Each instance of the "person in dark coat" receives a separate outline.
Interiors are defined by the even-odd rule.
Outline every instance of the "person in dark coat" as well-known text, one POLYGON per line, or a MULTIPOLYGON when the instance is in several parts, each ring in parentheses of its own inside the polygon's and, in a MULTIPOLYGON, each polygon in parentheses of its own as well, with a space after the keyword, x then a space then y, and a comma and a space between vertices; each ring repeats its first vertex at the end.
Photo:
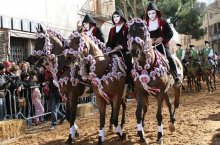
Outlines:
POLYGON ((51 123, 50 130, 54 130, 57 124, 57 120, 60 119, 59 125, 60 124, 62 124, 65 119, 65 115, 61 112, 59 110, 59 104, 61 100, 61 95, 59 87, 59 84, 55 81, 51 72, 52 64, 50 62, 46 62, 45 65, 45 69, 43 73, 44 73, 44 81, 48 84, 49 92, 48 91, 49 98, 48 102, 49 102, 50 109, 52 113, 51 114, 51 123))
POLYGON ((153 41, 153 45, 159 45, 155 48, 162 54, 166 53, 167 58, 169 62, 171 74, 172 74, 175 80, 175 86, 180 86, 182 82, 177 74, 177 67, 171 55, 168 45, 168 43, 173 36, 173 32, 169 24, 165 19, 161 18, 161 13, 157 7, 151 2, 150 2, 147 7, 145 14, 145 19, 147 23, 148 29, 149 27, 150 37, 151 37, 153 41))
POLYGON ((114 25, 115 26, 111 28, 108 36, 108 40, 106 44, 106 47, 109 47, 116 51, 117 52, 115 53, 124 58, 125 63, 127 67, 127 70, 126 83, 129 84, 128 87, 129 91, 133 91, 133 80, 131 76, 131 71, 133 67, 132 62, 132 57, 128 49, 127 43, 128 39, 127 37, 128 33, 128 27, 126 23, 127 22, 121 9, 118 8, 113 14, 112 17, 112 21, 114 25))
POLYGON ((83 26, 81 30, 79 31, 85 32, 94 36, 100 40, 100 41, 104 43, 104 39, 103 34, 100 29, 100 27, 99 29, 96 25, 96 23, 92 17, 88 14, 86 14, 82 22, 82 26, 83 26))
MULTIPOLYGON (((0 63, 0 121, 3 120, 5 115, 8 115, 6 114, 5 113, 5 107, 4 109, 5 98, 4 98, 6 94, 6 90, 10 83, 9 79, 8 81, 7 78, 7 77, 5 73, 5 67, 3 63, 0 63)), ((9 108, 9 106, 5 106, 8 108, 9 108)))

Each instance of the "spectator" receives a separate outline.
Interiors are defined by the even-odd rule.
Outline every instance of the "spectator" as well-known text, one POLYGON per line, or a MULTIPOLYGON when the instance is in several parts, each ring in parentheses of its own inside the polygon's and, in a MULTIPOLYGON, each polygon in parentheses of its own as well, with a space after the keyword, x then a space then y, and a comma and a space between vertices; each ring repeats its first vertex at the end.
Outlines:
POLYGON ((13 98, 11 103, 13 103, 15 100, 17 104, 15 105, 17 106, 15 109, 13 104, 12 106, 13 110, 13 113, 13 114, 17 112, 14 111, 16 109, 17 111, 18 107, 18 105, 24 101, 25 100, 21 97, 20 96, 21 91, 22 87, 22 83, 20 79, 19 72, 20 69, 19 68, 17 65, 11 65, 10 70, 9 78, 12 79, 11 83, 8 89, 10 90, 11 94, 15 93, 16 97, 14 101, 13 98), (13 91, 16 90, 15 92, 13 91))
POLYGON ((8 87, 9 81, 7 81, 5 73, 5 67, 3 63, 0 63, 0 120, 4 119, 4 115, 7 115, 5 114, 4 113, 4 100, 5 102, 4 97, 5 96, 7 87, 8 87))
POLYGON ((54 130, 56 125, 57 125, 57 120, 59 117, 60 121, 59 123, 62 124, 65 119, 65 115, 59 111, 59 105, 61 98, 61 96, 58 83, 53 79, 52 74, 50 71, 51 67, 51 64, 48 62, 45 63, 45 68, 43 74, 44 72, 44 82, 45 80, 48 84, 49 90, 48 94, 49 96, 49 104, 51 112, 52 112, 51 117, 52 117, 50 130, 54 130))
MULTIPOLYGON (((31 97, 32 99, 32 103, 34 106, 35 114, 33 115, 37 116, 42 115, 44 113, 44 109, 42 104, 41 101, 41 93, 39 89, 40 88, 34 88, 32 91, 31 97)), ((34 82, 31 84, 34 84, 36 87, 37 78, 37 74, 32 73, 31 79, 33 79, 30 81, 34 82)), ((40 123, 39 117, 35 117, 33 122, 34 122, 35 125, 41 124, 40 123)))
POLYGON ((9 61, 4 61, 3 63, 5 67, 5 73, 7 74, 11 73, 9 71, 11 64, 9 61))

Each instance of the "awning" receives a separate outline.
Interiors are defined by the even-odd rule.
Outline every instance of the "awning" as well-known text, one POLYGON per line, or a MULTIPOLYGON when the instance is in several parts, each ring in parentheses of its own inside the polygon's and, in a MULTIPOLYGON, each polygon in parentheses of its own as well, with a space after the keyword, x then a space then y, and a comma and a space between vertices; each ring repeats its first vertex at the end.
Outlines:
POLYGON ((34 33, 24 32, 12 30, 10 30, 10 36, 15 37, 25 38, 32 39, 36 39, 36 34, 34 33))

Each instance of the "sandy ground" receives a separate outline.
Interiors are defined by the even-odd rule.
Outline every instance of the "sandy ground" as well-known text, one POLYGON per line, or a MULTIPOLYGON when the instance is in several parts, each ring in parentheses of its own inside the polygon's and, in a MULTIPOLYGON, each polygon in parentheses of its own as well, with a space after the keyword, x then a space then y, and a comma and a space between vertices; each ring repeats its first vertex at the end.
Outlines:
MULTIPOLYGON (((170 132, 168 126, 169 117, 168 112, 166 105, 164 105, 163 110, 164 141, 164 145, 220 145, 220 78, 217 81, 217 90, 211 94, 205 91, 199 92, 200 93, 183 91, 181 99, 180 106, 177 112, 176 119, 176 131, 173 133, 170 132)), ((66 120, 63 125, 58 125, 56 129, 52 131, 48 131, 49 123, 45 124, 34 131, 28 131, 28 134, 13 139, 7 140, 1 143, 0 144, 17 145, 64 145, 69 133, 69 126, 66 120)), ((106 133, 106 140, 104 145, 135 145, 140 144, 139 139, 136 133, 136 123, 135 112, 136 104, 135 100, 128 102, 126 114, 126 122, 124 130, 127 136, 126 140, 121 141, 116 134, 108 130, 109 118, 109 110, 106 119, 107 120, 105 129, 106 133)), ((76 122, 79 128, 80 136, 73 142, 78 145, 89 145, 96 144, 98 135, 99 123, 99 116, 98 112, 95 112, 90 115, 86 117, 82 118, 77 118, 76 122)), ((156 102, 154 97, 150 97, 150 105, 149 110, 146 117, 145 124, 145 135, 149 144, 156 144, 157 127, 156 114, 156 102)))

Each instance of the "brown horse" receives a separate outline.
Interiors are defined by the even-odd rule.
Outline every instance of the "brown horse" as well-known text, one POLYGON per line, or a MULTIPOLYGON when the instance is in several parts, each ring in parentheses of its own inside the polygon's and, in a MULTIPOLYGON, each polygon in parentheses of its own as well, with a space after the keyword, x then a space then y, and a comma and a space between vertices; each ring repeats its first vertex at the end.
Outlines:
POLYGON ((118 58, 120 57, 114 56, 110 57, 109 55, 105 55, 98 47, 95 43, 95 38, 90 38, 92 37, 87 35, 82 33, 76 35, 80 35, 80 39, 76 40, 72 39, 71 43, 76 43, 80 42, 80 47, 76 49, 71 48, 70 53, 76 56, 72 58, 76 58, 79 56, 81 60, 81 67, 80 73, 83 79, 87 79, 91 81, 94 93, 95 93, 98 107, 100 114, 100 128, 99 133, 98 144, 102 144, 105 139, 105 133, 104 128, 105 124, 106 106, 107 104, 112 102, 112 121, 115 127, 117 133, 121 139, 125 139, 125 135, 122 131, 122 126, 118 124, 118 116, 121 104, 123 99, 122 99, 125 95, 125 77, 126 73, 125 72, 126 68, 123 62, 118 58))
POLYGON ((216 90, 216 68, 214 68, 214 67, 211 63, 207 56, 205 55, 203 51, 201 51, 200 54, 201 63, 202 77, 203 79, 206 83, 208 89, 208 93, 209 92, 216 90))
MULTIPOLYGON (((82 35, 76 31, 69 36, 70 43, 69 44, 69 49, 66 49, 64 53, 65 54, 67 63, 77 63, 75 62, 79 61, 78 66, 80 66, 80 55, 79 48, 82 47, 82 35)), ((125 119, 126 103, 126 98, 123 98, 121 101, 122 111, 121 126, 122 129, 125 123, 125 119)), ((95 41, 97 45, 98 43, 98 47, 102 49, 103 52, 107 52, 109 51, 108 49, 104 47, 104 43, 100 42, 99 40, 94 37, 94 41, 95 41)), ((111 108, 112 108, 111 112, 109 128, 111 131, 113 128, 113 104, 114 103, 110 102, 111 104, 111 108)), ((127 96, 129 95, 127 94, 126 94, 127 96)))
MULTIPOLYGON (((152 42, 147 28, 146 22, 138 18, 139 19, 133 19, 128 22, 129 30, 129 37, 128 44, 130 51, 131 49, 132 56, 134 60, 134 69, 132 70, 132 74, 134 78, 135 85, 135 89, 137 104, 136 113, 138 134, 141 142, 146 142, 144 135, 144 130, 143 126, 144 122, 144 118, 142 116, 142 110, 145 116, 148 96, 155 96, 157 100, 157 105, 158 105, 156 117, 158 122, 158 131, 157 142, 162 143, 163 132, 162 119, 162 104, 164 99, 169 109, 170 117, 170 131, 175 131, 174 121, 175 123, 175 112, 179 105, 179 98, 181 94, 182 87, 173 87, 174 89, 175 98, 174 105, 174 109, 172 113, 172 107, 168 93, 168 89, 172 87, 174 82, 173 78, 170 74, 168 70, 167 63, 166 59, 152 46, 152 42)), ((183 69, 180 61, 175 57, 175 60, 179 68, 178 72, 183 78, 183 69)))
POLYGON ((188 50, 187 52, 186 50, 185 57, 187 61, 187 73, 186 73, 188 84, 187 89, 191 91, 192 91, 192 86, 194 83, 195 87, 195 90, 200 91, 202 89, 201 86, 201 67, 199 63, 199 60, 193 57, 193 52, 192 50, 188 50))
MULTIPOLYGON (((68 67, 63 54, 64 49, 61 37, 58 35, 53 31, 44 31, 42 27, 41 26, 38 30, 38 36, 36 40, 35 47, 35 55, 38 59, 38 60, 42 59, 42 58, 47 60, 48 61, 52 62, 54 68, 53 69, 56 76, 54 76, 62 84, 61 86, 61 90, 65 95, 67 97, 66 106, 66 117, 68 121, 70 124, 70 130, 69 137, 66 142, 68 144, 72 144, 72 139, 73 139, 78 136, 77 127, 75 123, 77 106, 78 104, 78 98, 83 95, 85 89, 86 83, 83 83, 83 81, 80 75, 78 75, 79 68, 78 66, 68 67), (45 47, 50 47, 46 50, 45 47), (58 60, 58 65, 57 63, 58 60)), ((41 61, 36 61, 39 62, 41 61)))

